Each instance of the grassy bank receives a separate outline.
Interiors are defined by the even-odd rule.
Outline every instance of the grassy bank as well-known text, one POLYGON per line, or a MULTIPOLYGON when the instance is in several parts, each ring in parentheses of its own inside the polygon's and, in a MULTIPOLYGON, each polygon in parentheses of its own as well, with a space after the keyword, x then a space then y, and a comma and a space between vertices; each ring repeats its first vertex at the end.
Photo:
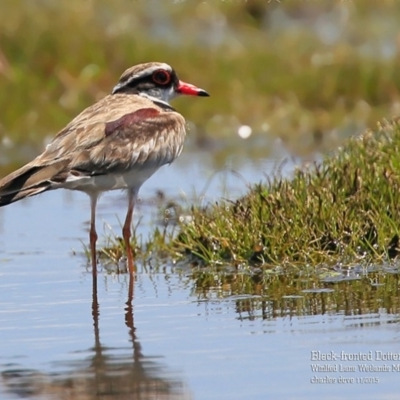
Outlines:
POLYGON ((326 159, 319 165, 312 165, 307 169, 298 170, 292 180, 273 179, 268 183, 253 187, 245 197, 233 202, 222 202, 206 209, 195 209, 192 214, 192 222, 181 226, 181 231, 173 243, 180 252, 189 252, 210 263, 222 262, 269 265, 315 265, 339 263, 380 262, 394 258, 398 253, 398 244, 400 213, 400 130, 396 122, 383 122, 375 132, 369 131, 363 135, 349 140, 336 156, 326 159))
MULTIPOLYGON (((399 254, 400 188, 400 129, 397 122, 382 121, 376 130, 351 139, 332 157, 328 157, 318 165, 312 165, 297 171, 292 179, 288 180, 275 177, 268 182, 253 187, 246 196, 236 201, 222 201, 204 208, 192 208, 181 215, 181 222, 172 233, 167 229, 163 235, 158 228, 152 239, 145 243, 136 237, 135 246, 142 252, 144 248, 149 252, 158 249, 173 257, 186 257, 206 265, 226 265, 236 271, 247 266, 265 268, 290 266, 303 268, 320 266, 381 264, 395 258, 399 254)), ((116 242, 105 251, 117 259, 123 254, 123 248, 116 242)))

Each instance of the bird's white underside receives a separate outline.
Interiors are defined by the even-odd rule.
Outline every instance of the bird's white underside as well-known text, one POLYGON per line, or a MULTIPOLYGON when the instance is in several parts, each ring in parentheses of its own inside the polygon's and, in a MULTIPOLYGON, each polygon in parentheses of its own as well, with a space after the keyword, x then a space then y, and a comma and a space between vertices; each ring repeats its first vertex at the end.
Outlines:
POLYGON ((124 173, 110 173, 106 175, 88 176, 78 176, 70 175, 64 183, 60 184, 59 188, 63 188, 73 190, 77 190, 92 194, 113 190, 122 189, 133 189, 137 192, 141 186, 159 167, 156 167, 131 170, 124 173))

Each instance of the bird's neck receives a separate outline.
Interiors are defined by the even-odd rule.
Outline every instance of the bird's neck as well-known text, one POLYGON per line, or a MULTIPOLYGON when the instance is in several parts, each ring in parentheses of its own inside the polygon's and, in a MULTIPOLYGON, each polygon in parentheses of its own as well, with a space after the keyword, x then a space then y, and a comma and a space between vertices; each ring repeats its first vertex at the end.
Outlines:
POLYGON ((143 92, 139 92, 139 95, 150 100, 155 104, 163 109, 175 111, 175 110, 168 102, 155 97, 143 92))

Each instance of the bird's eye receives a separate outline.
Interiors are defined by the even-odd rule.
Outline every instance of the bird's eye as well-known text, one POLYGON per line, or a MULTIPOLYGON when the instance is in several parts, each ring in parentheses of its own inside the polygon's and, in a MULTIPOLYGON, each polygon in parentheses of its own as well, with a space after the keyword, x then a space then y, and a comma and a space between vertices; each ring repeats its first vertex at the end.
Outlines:
POLYGON ((156 71, 155 71, 152 76, 153 81, 158 84, 163 85, 164 85, 168 84, 171 80, 171 76, 169 72, 161 69, 156 71))

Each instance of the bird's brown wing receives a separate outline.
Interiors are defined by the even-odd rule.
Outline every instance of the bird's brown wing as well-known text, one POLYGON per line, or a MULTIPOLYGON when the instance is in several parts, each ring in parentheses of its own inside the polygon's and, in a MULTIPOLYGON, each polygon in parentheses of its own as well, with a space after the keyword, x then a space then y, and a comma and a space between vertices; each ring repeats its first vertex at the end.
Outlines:
POLYGON ((159 166, 173 161, 179 154, 182 148, 185 135, 185 121, 180 114, 170 111, 166 112, 148 100, 142 99, 137 100, 129 107, 130 98, 123 100, 124 95, 114 95, 111 103, 109 96, 93 106, 87 109, 72 121, 66 128, 59 132, 43 153, 31 162, 0 180, 0 207, 26 197, 35 195, 47 190, 59 187, 72 175, 98 175, 116 172, 122 172, 134 168, 143 168, 147 166, 159 166))
POLYGON ((93 146, 86 146, 78 151, 74 151, 70 166, 71 171, 78 171, 93 175, 123 172, 135 168, 139 169, 148 167, 153 168, 172 162, 179 154, 182 148, 185 135, 185 122, 182 116, 175 112, 165 112, 149 107, 126 114, 115 120, 108 122, 101 127, 102 139, 93 146))

